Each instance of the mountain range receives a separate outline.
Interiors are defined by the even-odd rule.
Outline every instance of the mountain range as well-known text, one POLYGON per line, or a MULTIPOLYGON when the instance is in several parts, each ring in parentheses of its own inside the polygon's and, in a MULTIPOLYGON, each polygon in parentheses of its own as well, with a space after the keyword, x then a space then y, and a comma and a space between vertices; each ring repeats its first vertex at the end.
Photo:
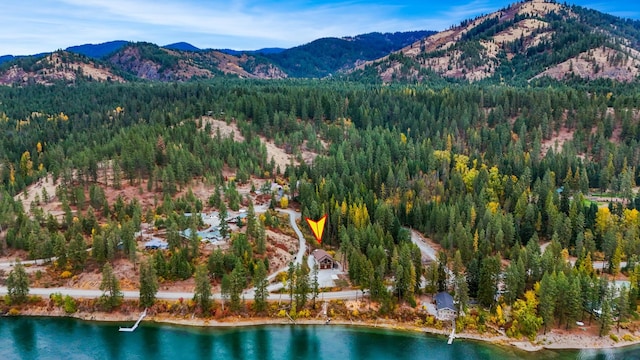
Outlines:
POLYGON ((74 46, 53 53, 22 57, 0 56, 0 84, 19 85, 34 83, 75 82, 80 80, 103 81, 185 81, 223 76, 270 79, 295 78, 324 78, 330 76, 345 76, 350 79, 383 82, 459 81, 501 83, 523 83, 542 78, 564 81, 607 79, 623 82, 635 81, 640 73, 640 21, 624 19, 582 7, 539 0, 530 0, 517 3, 489 14, 467 20, 442 32, 424 31, 388 33, 373 33, 341 38, 323 38, 291 49, 269 48, 251 51, 201 49, 184 42, 160 46, 151 43, 119 41, 74 46))

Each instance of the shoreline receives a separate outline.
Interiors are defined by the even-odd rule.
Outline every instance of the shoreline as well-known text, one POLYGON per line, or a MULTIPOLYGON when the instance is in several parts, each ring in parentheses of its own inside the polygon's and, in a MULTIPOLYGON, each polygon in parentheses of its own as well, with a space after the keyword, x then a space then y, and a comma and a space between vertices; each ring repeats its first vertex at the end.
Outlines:
MULTIPOLYGON (((456 333, 455 340, 471 340, 508 348, 512 347, 519 350, 532 353, 545 350, 600 350, 613 349, 632 346, 640 344, 640 338, 634 337, 634 341, 626 341, 621 338, 617 342, 608 337, 580 336, 580 334, 566 334, 559 332, 554 329, 545 335, 538 335, 534 343, 524 339, 516 339, 501 335, 483 334, 467 332, 456 333)), ((219 320, 208 318, 165 316, 161 314, 146 315, 142 322, 152 322, 158 324, 166 324, 189 327, 210 328, 222 328, 275 325, 325 325, 325 319, 300 318, 293 322, 287 318, 230 316, 219 320)), ((103 322, 134 322, 138 319, 139 313, 124 314, 120 313, 92 312, 94 313, 82 312, 68 314, 59 309, 50 310, 29 308, 22 311, 16 316, 39 317, 67 317, 84 321, 103 322)), ((330 324, 335 325, 361 327, 376 329, 376 328, 446 337, 450 335, 450 328, 439 329, 419 326, 390 319, 380 319, 373 321, 354 321, 332 318, 330 324)))

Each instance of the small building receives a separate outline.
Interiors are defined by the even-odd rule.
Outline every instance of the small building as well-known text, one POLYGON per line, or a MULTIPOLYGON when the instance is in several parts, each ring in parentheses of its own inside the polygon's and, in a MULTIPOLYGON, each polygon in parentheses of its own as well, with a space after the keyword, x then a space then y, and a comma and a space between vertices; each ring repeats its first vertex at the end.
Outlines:
MULTIPOLYGON (((202 242, 211 242, 211 243, 225 240, 221 237, 220 228, 216 226, 212 226, 207 229, 195 232, 196 234, 201 241, 202 242)), ((178 233, 185 239, 190 240, 192 235, 192 232, 190 228, 188 228, 178 233)))
POLYGON ((152 238, 151 240, 145 243, 145 249, 150 250, 155 250, 157 249, 164 250, 168 249, 168 243, 158 238, 152 238))
POLYGON ((317 249, 312 252, 312 256, 314 257, 316 264, 318 264, 319 269, 333 269, 336 265, 336 263, 334 259, 325 251, 321 249, 317 249))
POLYGON ((449 293, 445 292, 438 292, 434 297, 436 305, 436 317, 440 320, 451 320, 455 318, 458 312, 455 309, 453 298, 449 293))

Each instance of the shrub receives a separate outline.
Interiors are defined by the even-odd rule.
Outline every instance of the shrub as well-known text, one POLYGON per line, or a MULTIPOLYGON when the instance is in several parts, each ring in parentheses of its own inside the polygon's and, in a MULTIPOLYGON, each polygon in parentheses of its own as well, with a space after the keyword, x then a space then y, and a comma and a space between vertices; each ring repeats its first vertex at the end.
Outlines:
POLYGON ((77 310, 77 304, 75 300, 71 296, 67 295, 66 295, 64 299, 64 311, 68 314, 75 313, 77 310))
POLYGON ((66 270, 64 271, 60 274, 60 278, 63 279, 67 279, 71 277, 72 275, 72 273, 70 271, 66 270))
POLYGON ((614 342, 618 342, 619 340, 618 336, 614 334, 610 334, 611 341, 612 339, 614 342))
POLYGON ((55 306, 62 306, 63 304, 63 297, 61 293, 57 292, 58 293, 53 293, 50 295, 50 299, 53 301, 55 306))
POLYGON ((622 338, 623 340, 628 342, 635 341, 635 337, 633 335, 629 334, 624 334, 622 338))
POLYGON ((20 311, 16 308, 11 308, 8 313, 9 316, 16 316, 20 315, 20 311))

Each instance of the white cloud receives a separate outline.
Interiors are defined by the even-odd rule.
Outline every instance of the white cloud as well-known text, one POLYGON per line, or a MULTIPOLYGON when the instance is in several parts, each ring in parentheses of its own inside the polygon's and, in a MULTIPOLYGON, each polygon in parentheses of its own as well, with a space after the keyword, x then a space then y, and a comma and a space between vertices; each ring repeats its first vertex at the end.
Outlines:
POLYGON ((0 21, 3 25, 3 30, 0 34, 0 54, 26 54, 49 51, 74 45, 115 40, 147 41, 162 45, 179 41, 187 41, 199 47, 249 49, 274 46, 289 47, 306 43, 321 37, 355 35, 374 31, 387 32, 417 30, 443 30, 467 18, 496 10, 495 0, 475 0, 465 5, 455 6, 455 0, 451 4, 438 6, 439 11, 427 5, 406 1, 391 2, 384 0, 327 0, 322 2, 311 0, 274 0, 268 1, 246 0, 20 0, 7 0, 0 4, 0 21))

